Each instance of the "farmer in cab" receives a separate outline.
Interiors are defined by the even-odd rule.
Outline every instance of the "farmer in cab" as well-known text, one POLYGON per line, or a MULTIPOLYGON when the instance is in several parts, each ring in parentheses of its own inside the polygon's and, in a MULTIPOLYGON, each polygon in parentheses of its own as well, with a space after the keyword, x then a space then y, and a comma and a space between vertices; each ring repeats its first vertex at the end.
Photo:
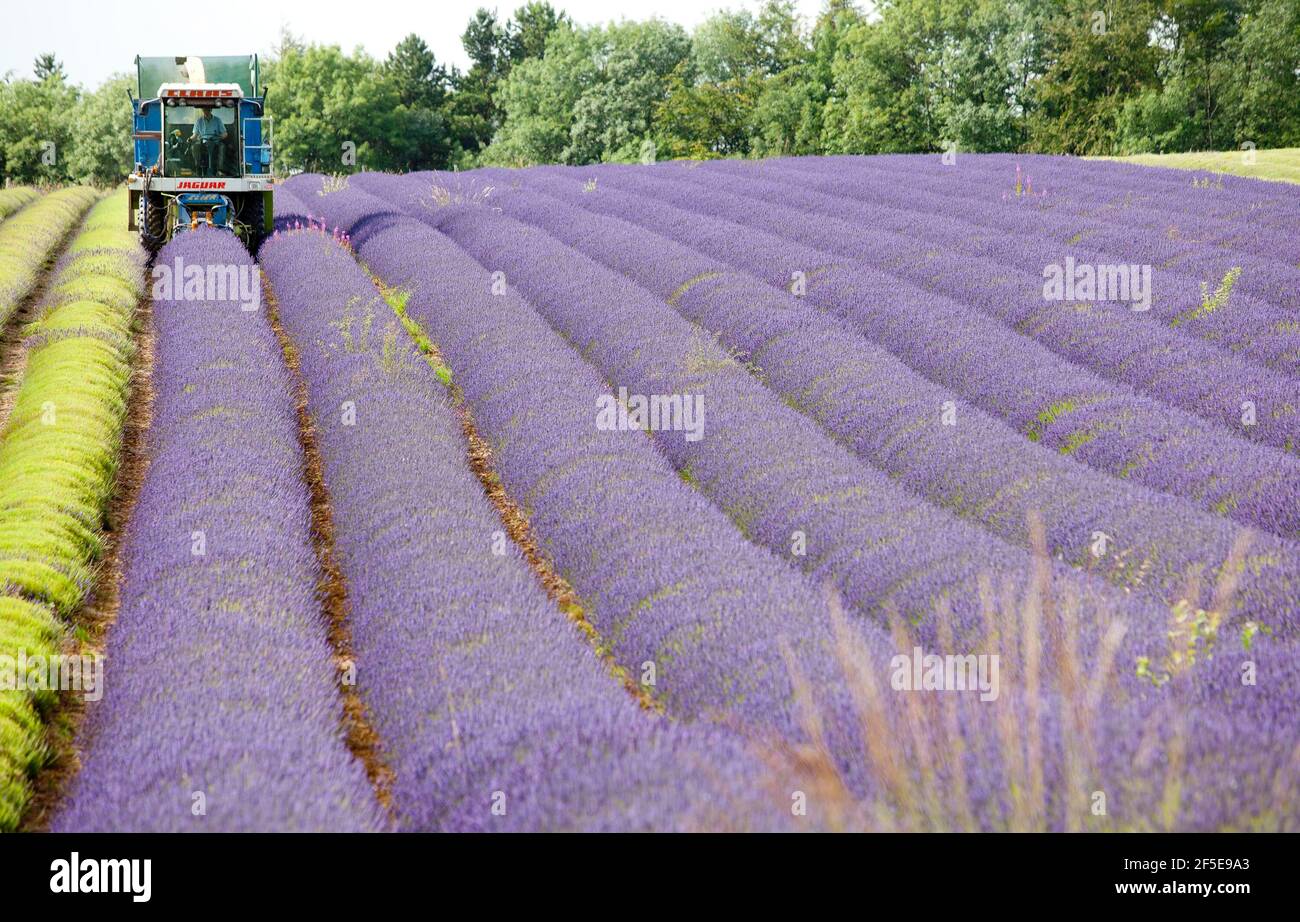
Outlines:
POLYGON ((200 116, 195 122, 192 134, 192 141, 195 149, 196 167, 202 175, 213 176, 221 175, 223 164, 223 143, 227 137, 227 130, 222 121, 216 117, 212 109, 206 107, 201 110, 200 116))

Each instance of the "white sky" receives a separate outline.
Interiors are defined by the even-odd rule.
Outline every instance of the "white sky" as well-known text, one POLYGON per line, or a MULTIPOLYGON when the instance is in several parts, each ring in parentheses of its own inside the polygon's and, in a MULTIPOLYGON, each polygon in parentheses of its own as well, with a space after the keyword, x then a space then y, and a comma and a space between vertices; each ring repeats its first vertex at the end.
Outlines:
MULTIPOLYGON (((0 74, 11 71, 19 77, 30 77, 32 61, 39 52, 55 51, 71 81, 92 88, 113 72, 133 72, 134 55, 221 54, 266 53, 275 43, 283 25, 310 42, 341 45, 347 51, 358 45, 380 59, 407 33, 417 32, 442 62, 468 67, 459 37, 477 6, 495 7, 503 20, 524 0, 266 0, 163 0, 154 4, 119 0, 14 0, 0 16, 0 74)), ((645 19, 655 15, 691 28, 717 9, 758 8, 755 0, 551 0, 552 6, 566 11, 578 23, 588 24, 620 19, 645 19)), ((795 0, 800 13, 811 22, 822 0, 795 0)))

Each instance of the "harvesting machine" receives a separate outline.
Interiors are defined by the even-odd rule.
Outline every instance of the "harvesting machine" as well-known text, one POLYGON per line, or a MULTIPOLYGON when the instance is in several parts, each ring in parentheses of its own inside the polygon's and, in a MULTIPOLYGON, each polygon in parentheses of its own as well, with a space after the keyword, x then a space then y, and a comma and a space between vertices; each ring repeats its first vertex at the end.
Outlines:
POLYGON ((202 225, 222 227, 238 234, 253 254, 272 227, 272 167, 271 118, 265 114, 265 94, 261 85, 257 55, 205 57, 136 57, 138 97, 132 97, 134 120, 134 168, 127 181, 130 192, 129 228, 138 230, 142 244, 153 253, 175 234, 202 225))

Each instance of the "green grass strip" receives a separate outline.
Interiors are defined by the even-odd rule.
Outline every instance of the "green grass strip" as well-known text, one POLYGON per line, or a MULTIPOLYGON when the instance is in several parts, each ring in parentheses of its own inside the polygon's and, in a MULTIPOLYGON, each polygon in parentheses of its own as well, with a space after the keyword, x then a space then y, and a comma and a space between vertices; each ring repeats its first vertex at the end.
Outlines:
POLYGON ((3 689, 5 657, 44 655, 58 651, 68 629, 64 618, 85 600, 104 546, 104 515, 112 495, 128 407, 135 310, 144 291, 144 255, 123 219, 127 207, 125 191, 107 197, 92 209, 57 267, 32 322, 25 327, 26 364, 11 414, 0 437, 0 586, 6 595, 0 595, 0 832, 15 827, 30 795, 31 774, 45 761, 41 694, 3 689))
POLYGON ((1233 174, 1253 178, 1285 182, 1300 183, 1300 148, 1279 148, 1252 151, 1197 152, 1166 154, 1143 154, 1120 157, 1095 158, 1119 160, 1145 165, 1233 174))

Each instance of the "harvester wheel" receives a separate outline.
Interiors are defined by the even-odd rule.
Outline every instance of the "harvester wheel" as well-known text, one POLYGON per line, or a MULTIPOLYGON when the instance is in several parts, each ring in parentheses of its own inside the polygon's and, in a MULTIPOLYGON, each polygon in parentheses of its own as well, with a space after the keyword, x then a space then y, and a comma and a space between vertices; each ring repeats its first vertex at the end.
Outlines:
POLYGON ((240 222, 245 225, 247 234, 246 245, 251 255, 256 256, 262 242, 265 237, 264 220, 265 216, 264 207, 264 199, 262 193, 250 193, 244 196, 239 217, 240 222))
POLYGON ((141 245, 151 253, 155 253, 166 243, 166 223, 167 207, 165 197, 161 193, 145 192, 139 198, 139 213, 137 221, 141 245))

